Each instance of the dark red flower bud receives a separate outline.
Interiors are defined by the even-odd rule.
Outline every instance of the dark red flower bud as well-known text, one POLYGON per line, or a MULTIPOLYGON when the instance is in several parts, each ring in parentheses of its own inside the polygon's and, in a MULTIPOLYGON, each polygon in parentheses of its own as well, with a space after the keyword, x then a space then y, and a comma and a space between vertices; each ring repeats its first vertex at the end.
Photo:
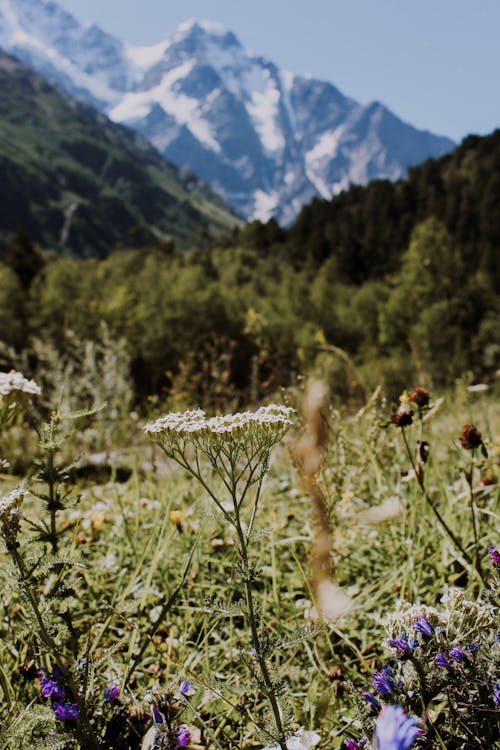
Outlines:
POLYGON ((393 412, 390 417, 391 422, 398 427, 403 427, 412 424, 413 416, 413 412, 410 406, 402 406, 397 412, 393 412))
POLYGON ((412 403, 414 403, 420 408, 424 407, 428 405, 430 400, 430 394, 428 390, 422 387, 416 387, 409 395, 408 399, 412 403))
POLYGON ((482 437, 480 432, 474 425, 470 424, 465 424, 462 428, 459 436, 459 440, 462 447, 467 450, 472 450, 482 445, 482 437))

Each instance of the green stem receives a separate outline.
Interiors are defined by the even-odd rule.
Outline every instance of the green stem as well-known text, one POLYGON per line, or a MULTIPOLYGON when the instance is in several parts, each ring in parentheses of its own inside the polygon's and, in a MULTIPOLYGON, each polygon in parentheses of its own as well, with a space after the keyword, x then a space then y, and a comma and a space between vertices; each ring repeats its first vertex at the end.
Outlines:
POLYGON ((49 494, 49 501, 48 505, 50 512, 50 541, 53 554, 58 554, 58 543, 56 521, 56 510, 57 512, 55 493, 54 470, 54 450, 50 447, 47 452, 47 479, 49 494))
POLYGON ((474 466, 475 452, 473 448, 471 452, 471 459, 469 472, 466 476, 469 489, 469 502, 473 529, 474 543, 474 561, 476 570, 483 572, 482 571, 479 554, 479 542, 476 512, 473 489, 473 478, 474 466))
POLYGON ((81 738, 84 742, 83 746, 89 750, 100 750, 100 746, 95 737, 88 716, 85 703, 85 696, 80 695, 78 688, 73 679, 59 652, 57 645, 48 631, 39 608, 37 599, 30 585, 27 571, 22 557, 17 548, 15 540, 7 548, 20 573, 24 591, 37 622, 40 637, 58 669, 70 694, 70 700, 78 705, 79 711, 78 724, 81 728, 81 738))
POLYGON ((250 627, 253 647, 265 688, 265 692, 270 702, 278 735, 277 740, 281 750, 287 750, 286 741, 281 713, 265 658, 261 652, 260 641, 257 626, 257 621, 253 599, 252 587, 249 572, 248 553, 246 539, 240 523, 237 497, 233 494, 233 500, 235 511, 235 526, 238 537, 241 556, 245 573, 245 582, 244 580, 248 620, 250 627))
POLYGON ((462 544, 458 538, 450 528, 426 491, 422 476, 417 469, 408 441, 404 426, 401 429, 406 450, 413 470, 418 482, 420 489, 425 500, 430 507, 436 518, 443 529, 453 543, 460 552, 467 563, 475 568, 483 583, 486 583, 481 568, 475 563, 471 557, 465 550, 462 544))

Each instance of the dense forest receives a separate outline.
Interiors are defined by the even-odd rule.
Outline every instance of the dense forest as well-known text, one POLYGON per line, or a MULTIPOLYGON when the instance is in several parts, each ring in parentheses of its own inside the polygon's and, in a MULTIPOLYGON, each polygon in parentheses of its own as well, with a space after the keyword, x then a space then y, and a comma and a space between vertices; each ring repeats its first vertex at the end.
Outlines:
POLYGON ((376 181, 365 187, 354 186, 330 201, 315 200, 304 208, 293 226, 284 230, 275 222, 253 223, 226 236, 216 247, 186 251, 159 240, 137 249, 116 251, 104 259, 77 260, 37 248, 20 230, 3 243, 0 279, 0 336, 11 349, 6 358, 24 349, 33 366, 40 365, 40 342, 44 340, 66 357, 76 356, 65 331, 81 342, 93 339, 104 321, 109 342, 124 340, 135 391, 138 397, 161 391, 191 402, 210 398, 213 403, 252 401, 318 367, 340 399, 349 399, 383 381, 392 395, 412 381, 443 388, 459 377, 492 379, 500 356, 497 252, 500 245, 500 130, 489 137, 468 137, 454 153, 412 169, 407 179, 398 182, 376 181))

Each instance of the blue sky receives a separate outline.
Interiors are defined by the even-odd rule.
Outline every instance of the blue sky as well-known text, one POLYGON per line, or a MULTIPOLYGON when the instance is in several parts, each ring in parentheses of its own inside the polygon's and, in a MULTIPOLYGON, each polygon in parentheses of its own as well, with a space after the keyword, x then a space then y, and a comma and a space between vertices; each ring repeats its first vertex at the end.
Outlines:
POLYGON ((91 21, 125 41, 137 44, 154 44, 174 30, 180 22, 192 17, 222 22, 236 33, 243 45, 296 73, 309 74, 332 82, 345 94, 362 102, 378 100, 390 107, 398 116, 416 126, 459 140, 470 133, 485 134, 500 126, 500 0, 57 0, 81 21, 91 21))

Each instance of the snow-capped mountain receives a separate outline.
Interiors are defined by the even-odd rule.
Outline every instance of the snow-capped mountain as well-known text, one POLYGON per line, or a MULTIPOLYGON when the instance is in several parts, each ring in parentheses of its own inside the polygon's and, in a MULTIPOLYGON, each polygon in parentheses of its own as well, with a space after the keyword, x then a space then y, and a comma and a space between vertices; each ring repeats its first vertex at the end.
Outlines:
POLYGON ((132 47, 117 40, 94 25, 83 26, 51 0, 0 0, 0 45, 64 88, 98 107, 116 121, 129 125, 147 137, 168 159, 207 180, 243 217, 265 220, 274 215, 282 224, 291 222, 303 204, 316 195, 330 197, 352 183, 364 183, 374 178, 396 179, 404 175, 409 166, 453 149, 452 140, 416 129, 400 120, 378 101, 364 106, 345 96, 330 83, 282 71, 275 64, 244 49, 234 34, 217 23, 188 20, 162 42, 148 47, 132 47))

